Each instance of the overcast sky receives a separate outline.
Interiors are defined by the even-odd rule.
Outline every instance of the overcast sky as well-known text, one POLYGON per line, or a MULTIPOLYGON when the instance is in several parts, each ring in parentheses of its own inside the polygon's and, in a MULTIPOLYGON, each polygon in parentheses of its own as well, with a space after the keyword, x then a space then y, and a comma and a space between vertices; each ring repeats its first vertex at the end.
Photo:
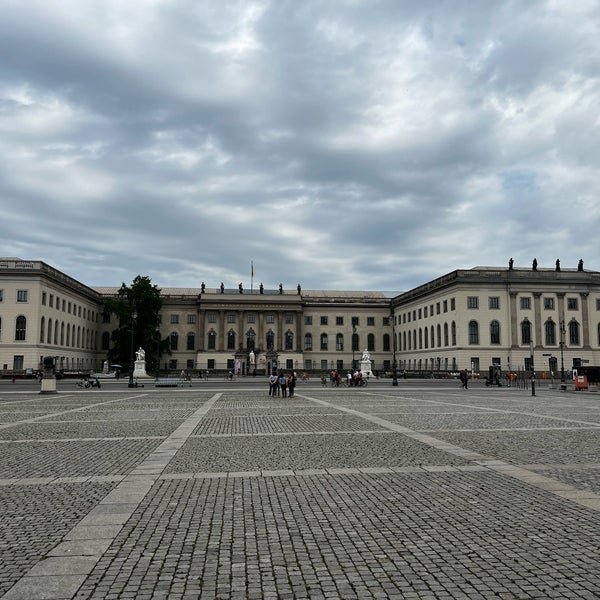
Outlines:
POLYGON ((160 287, 238 286, 250 287, 250 262, 254 261, 254 286, 295 288, 404 291, 455 269, 484 265, 530 267, 534 256, 542 267, 575 267, 582 257, 586 268, 600 270, 600 3, 596 1, 443 2, 386 0, 102 0, 0 0, 0 255, 44 261, 91 286, 118 285, 142 274, 160 287))

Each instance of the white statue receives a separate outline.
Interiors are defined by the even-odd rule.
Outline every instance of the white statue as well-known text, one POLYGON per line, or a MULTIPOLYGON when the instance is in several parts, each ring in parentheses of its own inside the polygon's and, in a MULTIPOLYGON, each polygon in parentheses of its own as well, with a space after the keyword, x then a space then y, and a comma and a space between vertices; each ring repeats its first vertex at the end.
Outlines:
POLYGON ((145 352, 142 348, 141 345, 137 352, 136 353, 136 360, 139 361, 144 361, 145 359, 145 352))
POLYGON ((250 351, 249 355, 249 359, 250 365, 254 366, 255 364, 255 355, 254 351, 250 351))
POLYGON ((371 361, 370 354, 366 348, 363 352, 361 361, 371 361))

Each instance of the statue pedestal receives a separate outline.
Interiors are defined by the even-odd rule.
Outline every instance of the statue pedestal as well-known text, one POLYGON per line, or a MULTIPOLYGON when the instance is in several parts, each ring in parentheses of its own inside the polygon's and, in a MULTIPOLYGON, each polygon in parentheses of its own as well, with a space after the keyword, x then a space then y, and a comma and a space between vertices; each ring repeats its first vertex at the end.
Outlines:
POLYGON ((134 379, 139 378, 150 378, 146 372, 146 360, 136 360, 134 364, 134 368, 133 377, 134 379))
POLYGON ((41 381, 41 385, 40 394, 49 394, 57 392, 56 385, 56 379, 53 375, 52 377, 43 377, 41 381))
POLYGON ((360 363, 360 372, 362 373, 363 377, 368 377, 372 376, 371 365, 371 361, 369 360, 361 360, 360 363))

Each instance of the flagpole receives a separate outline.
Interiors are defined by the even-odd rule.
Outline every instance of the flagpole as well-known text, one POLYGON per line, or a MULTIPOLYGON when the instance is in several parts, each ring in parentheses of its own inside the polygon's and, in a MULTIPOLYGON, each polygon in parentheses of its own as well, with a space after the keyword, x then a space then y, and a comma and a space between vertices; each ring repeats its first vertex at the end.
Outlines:
POLYGON ((253 292, 253 280, 254 272, 253 261, 251 261, 251 295, 253 292))

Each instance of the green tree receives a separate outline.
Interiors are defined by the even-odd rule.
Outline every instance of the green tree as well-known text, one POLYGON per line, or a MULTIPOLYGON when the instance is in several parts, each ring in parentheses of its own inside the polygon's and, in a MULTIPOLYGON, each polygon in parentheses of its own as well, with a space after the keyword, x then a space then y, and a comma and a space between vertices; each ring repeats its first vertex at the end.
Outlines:
POLYGON ((116 362, 132 370, 136 350, 141 346, 146 352, 146 366, 148 371, 155 371, 158 365, 157 348, 160 347, 160 353, 169 350, 169 339, 159 340, 159 314, 163 304, 159 288, 152 284, 149 277, 137 275, 129 287, 123 282, 118 292, 117 297, 108 299, 104 302, 104 311, 116 317, 118 325, 111 333, 112 344, 107 357, 112 364, 116 362))

